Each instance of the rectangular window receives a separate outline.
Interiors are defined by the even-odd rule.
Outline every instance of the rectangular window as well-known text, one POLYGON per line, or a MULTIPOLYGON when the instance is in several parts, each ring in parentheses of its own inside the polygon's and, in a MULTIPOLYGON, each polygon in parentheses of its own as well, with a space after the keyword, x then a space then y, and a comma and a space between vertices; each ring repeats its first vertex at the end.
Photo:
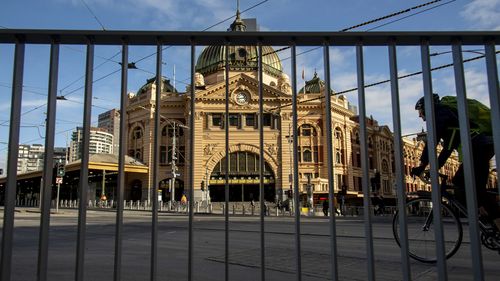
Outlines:
POLYGON ((213 114, 212 117, 212 126, 217 127, 221 127, 222 129, 222 114, 213 114))
POLYGON ((272 123, 272 115, 269 113, 265 113, 263 116, 263 126, 268 127, 270 127, 272 123))
POLYGON ((255 114, 247 114, 245 115, 246 123, 245 125, 249 127, 255 127, 256 123, 255 122, 255 114))
POLYGON ((240 172, 246 172, 246 153, 242 152, 244 153, 238 153, 238 159, 239 163, 238 170, 240 172))
POLYGON ((230 167, 229 171, 232 172, 236 172, 237 170, 237 163, 238 165, 237 157, 237 153, 231 153, 230 156, 230 167))
POLYGON ((239 114, 229 114, 229 126, 232 127, 239 127, 239 114))

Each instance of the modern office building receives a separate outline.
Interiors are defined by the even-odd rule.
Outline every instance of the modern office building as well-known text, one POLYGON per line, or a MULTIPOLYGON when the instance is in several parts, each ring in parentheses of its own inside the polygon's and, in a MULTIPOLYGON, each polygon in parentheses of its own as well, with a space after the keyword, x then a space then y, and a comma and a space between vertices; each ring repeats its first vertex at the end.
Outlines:
MULTIPOLYGON (((90 139, 89 154, 97 154, 101 153, 108 154, 113 154, 113 135, 107 132, 107 130, 103 128, 98 128, 92 127, 90 130, 90 139)), ((71 140, 70 149, 70 163, 82 158, 81 157, 81 153, 83 141, 83 127, 77 127, 75 131, 73 131, 71 140)))
MULTIPOLYGON (((100 128, 104 129, 109 133, 113 135, 113 138, 115 142, 117 142, 119 138, 119 132, 120 114, 119 110, 115 109, 113 109, 98 115, 98 128, 100 128)), ((118 150, 116 146, 113 146, 113 154, 118 154, 118 150)))
MULTIPOLYGON (((33 144, 29 145, 23 144, 19 146, 17 172, 18 174, 42 170, 44 165, 45 149, 42 144, 33 144)), ((67 153, 67 149, 63 147, 54 147, 54 162, 66 163, 67 153)))

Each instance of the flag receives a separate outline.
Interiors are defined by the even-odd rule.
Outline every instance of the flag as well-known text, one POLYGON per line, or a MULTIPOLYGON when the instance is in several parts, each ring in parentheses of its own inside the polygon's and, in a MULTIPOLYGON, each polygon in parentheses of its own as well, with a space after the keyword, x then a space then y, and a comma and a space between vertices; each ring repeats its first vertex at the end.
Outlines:
POLYGON ((302 72, 302 79, 305 80, 305 69, 303 69, 302 72))

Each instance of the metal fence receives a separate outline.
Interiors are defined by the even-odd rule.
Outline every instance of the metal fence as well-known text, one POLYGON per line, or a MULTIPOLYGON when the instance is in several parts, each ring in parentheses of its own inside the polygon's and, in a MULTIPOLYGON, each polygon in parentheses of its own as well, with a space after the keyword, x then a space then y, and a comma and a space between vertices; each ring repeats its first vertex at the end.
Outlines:
MULTIPOLYGON (((460 128, 463 133, 468 131, 465 88, 462 52, 462 45, 484 45, 489 95, 491 105, 496 153, 500 152, 500 107, 497 63, 495 47, 500 41, 500 32, 385 32, 363 33, 305 32, 180 32, 76 31, 41 30, 0 30, 0 44, 15 44, 8 155, 0 277, 2 281, 11 280, 11 266, 16 186, 16 172, 18 153, 25 51, 26 44, 50 44, 50 65, 45 147, 47 148, 44 167, 53 167, 56 103, 60 44, 78 44, 87 46, 83 127, 84 131, 83 152, 89 151, 90 110, 92 98, 94 50, 95 45, 122 45, 121 70, 121 96, 120 111, 125 113, 125 99, 127 95, 127 70, 129 45, 157 46, 156 69, 156 80, 161 81, 162 46, 169 45, 188 46, 191 50, 190 117, 196 112, 195 101, 195 50, 198 45, 253 45, 258 47, 260 124, 263 117, 262 45, 291 47, 291 69, 293 125, 293 171, 295 235, 295 247, 297 280, 302 280, 301 259, 301 240, 297 143, 297 46, 322 46, 324 56, 326 124, 332 124, 330 94, 330 46, 355 46, 360 123, 361 157, 363 177, 364 210, 370 209, 368 152, 365 116, 366 112, 363 52, 365 46, 379 46, 388 47, 394 133, 395 166, 397 177, 396 185, 400 217, 401 248, 403 280, 411 280, 408 251, 406 218, 404 214, 405 190, 401 133, 401 119, 399 103, 398 66, 396 58, 396 46, 420 46, 424 91, 427 104, 432 104, 431 97, 433 93, 429 46, 451 46, 460 116, 460 128)), ((114 280, 121 280, 122 258, 122 232, 124 203, 124 157, 126 153, 125 118, 121 118, 120 124, 118 185, 114 263, 114 280)), ((47 280, 48 247, 50 214, 51 183, 44 180, 42 197, 37 280, 47 280)), ((478 234, 475 196, 474 192, 466 192, 469 211, 472 260, 475 280, 484 280, 481 253, 481 243, 478 234)), ((79 204, 75 281, 83 280, 84 266, 87 204, 79 204)), ((429 106, 427 125, 429 134, 431 174, 433 181, 433 205, 441 205, 437 177, 433 110, 429 106)), ((375 273, 371 213, 363 212, 364 218, 368 280, 375 280, 375 273)), ((152 206, 151 261, 150 280, 157 280, 158 201, 153 200, 152 206)), ((331 280, 338 280, 337 229, 335 214, 329 217, 331 248, 331 280)), ((334 173, 332 153, 332 127, 327 125, 327 154, 330 210, 333 210, 333 191, 334 173)), ((447 280, 447 272, 443 246, 443 229, 437 224, 436 236, 438 259, 437 266, 439 280, 447 280)), ((187 279, 192 281, 193 263, 193 200, 189 200, 189 226, 187 279)), ((83 153, 80 172, 79 198, 83 203, 88 201, 84 180, 88 178, 89 153, 83 153)), ((264 225, 265 213, 260 211, 261 280, 265 280, 265 232, 264 225)), ((473 173, 470 139, 467 134, 462 134, 466 175, 473 173)), ((229 212, 225 212, 225 277, 228 281, 228 256, 229 252, 228 231, 229 212)), ((263 131, 260 125, 260 188, 263 189, 263 131)), ((157 150, 153 160, 153 186, 158 186, 159 155, 157 150)), ((226 63, 226 114, 229 110, 228 68, 226 63)), ((155 132, 159 132, 160 114, 159 109, 155 113, 155 132)), ((160 107, 161 87, 156 87, 156 108, 160 107)), ((195 142, 190 141, 190 160, 195 159, 194 148, 195 142)), ((43 178, 52 178, 53 169, 44 169, 43 178)), ((264 210, 264 193, 260 192, 260 210, 264 210)), ((226 125, 226 155, 228 155, 229 132, 226 125)), ((190 165, 190 183, 194 180, 194 166, 190 165)), ((228 175, 226 171, 226 198, 229 198, 228 175)), ((434 212, 435 221, 440 221, 440 212, 434 212)), ((188 191, 189 198, 193 198, 193 186, 188 191)), ((194 130, 190 130, 190 139, 195 140, 194 130)), ((159 146, 158 135, 154 140, 154 147, 159 146)), ((194 118, 190 118, 190 127, 194 128, 194 118)), ((500 166, 500 159, 496 157, 496 167, 500 166)), ((152 198, 158 198, 154 187, 152 198)), ((472 176, 467 185, 473 187, 472 176)), ((224 209, 230 209, 227 200, 224 209)))

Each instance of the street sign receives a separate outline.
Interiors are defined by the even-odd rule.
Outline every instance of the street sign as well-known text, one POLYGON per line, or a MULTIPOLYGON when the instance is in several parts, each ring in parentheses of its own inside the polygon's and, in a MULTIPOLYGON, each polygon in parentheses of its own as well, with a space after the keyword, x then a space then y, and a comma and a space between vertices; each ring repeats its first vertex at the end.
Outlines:
POLYGON ((61 177, 56 177, 56 184, 62 184, 63 182, 63 178, 61 177))

